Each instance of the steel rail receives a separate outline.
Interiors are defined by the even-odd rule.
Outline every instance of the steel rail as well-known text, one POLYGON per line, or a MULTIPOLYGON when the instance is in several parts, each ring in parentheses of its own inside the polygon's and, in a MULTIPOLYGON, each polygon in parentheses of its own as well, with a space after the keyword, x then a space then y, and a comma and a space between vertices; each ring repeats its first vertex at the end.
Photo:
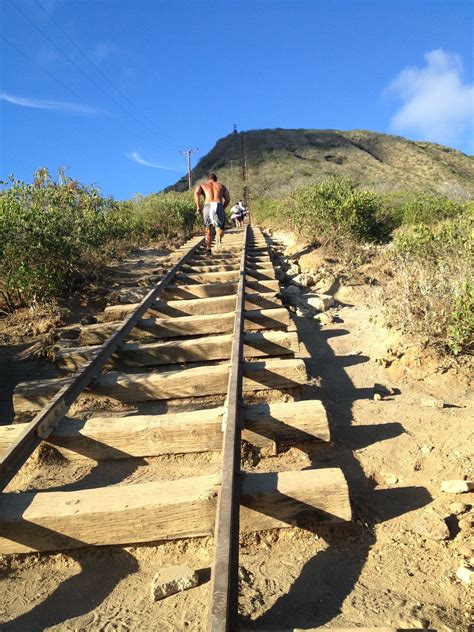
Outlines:
POLYGON ((115 333, 110 336, 94 353, 90 361, 83 366, 58 392, 26 426, 20 436, 10 445, 8 449, 0 459, 0 491, 2 491, 42 441, 48 437, 54 429, 65 416, 71 406, 84 389, 89 385, 101 370, 114 352, 123 342, 161 292, 170 284, 176 274, 203 243, 205 239, 200 239, 166 274, 160 282, 152 289, 148 293, 137 307, 125 320, 115 333))
POLYGON ((218 497, 214 535, 214 557, 211 575, 211 599, 208 618, 208 632, 228 632, 235 629, 238 610, 238 573, 240 478, 240 440, 243 423, 242 388, 243 362, 243 336, 246 256, 249 229, 247 224, 244 230, 242 255, 240 265, 229 376, 226 406, 223 423, 222 479, 218 497))

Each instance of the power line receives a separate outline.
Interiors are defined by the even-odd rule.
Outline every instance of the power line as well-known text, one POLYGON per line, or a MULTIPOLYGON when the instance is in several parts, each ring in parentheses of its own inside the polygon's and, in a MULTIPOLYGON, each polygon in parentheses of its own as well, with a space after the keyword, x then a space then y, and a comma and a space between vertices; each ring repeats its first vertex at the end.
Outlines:
MULTIPOLYGON (((58 46, 54 42, 35 22, 30 19, 28 15, 23 12, 12 0, 9 0, 11 5, 48 41, 61 55, 106 96, 112 99, 118 106, 121 110, 137 123, 143 127, 150 130, 149 126, 145 124, 136 117, 111 95, 103 89, 103 87, 99 84, 77 65, 75 61, 58 46)), ((155 146, 163 148, 163 146, 157 145, 155 142, 155 146)))
MULTIPOLYGON (((112 87, 124 99, 129 103, 132 108, 136 107, 126 94, 119 88, 113 82, 105 73, 85 52, 60 25, 46 10, 38 0, 34 0, 37 5, 53 24, 67 39, 71 43, 76 47, 83 56, 96 70, 112 87)), ((155 129, 164 136, 172 143, 177 142, 165 131, 158 127, 155 129)), ((155 125, 147 116, 142 114, 143 118, 148 119, 153 127, 155 125)))
MULTIPOLYGON (((86 105, 93 110, 97 108, 89 102, 73 89, 53 75, 50 71, 43 67, 32 59, 31 57, 2 34, 0 32, 0 38, 8 44, 12 48, 26 58, 28 62, 50 77, 54 81, 63 88, 71 93, 75 97, 81 101, 86 105)), ((115 122, 120 126, 127 130, 126 126, 116 119, 115 122)), ((106 137, 104 134, 104 140, 106 137)))
POLYGON ((98 109, 85 99, 72 88, 71 88, 56 77, 49 71, 45 68, 40 65, 36 62, 26 53, 9 40, 2 34, 0 32, 0 37, 11 47, 21 54, 23 56, 32 64, 38 68, 50 77, 50 78, 72 94, 78 99, 94 110, 98 109))

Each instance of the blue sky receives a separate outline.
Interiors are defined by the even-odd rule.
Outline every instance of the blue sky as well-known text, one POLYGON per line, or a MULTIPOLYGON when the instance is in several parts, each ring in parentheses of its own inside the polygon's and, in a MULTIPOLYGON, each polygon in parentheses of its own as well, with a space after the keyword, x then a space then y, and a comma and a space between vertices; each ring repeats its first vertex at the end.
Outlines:
POLYGON ((1 135, 0 176, 14 175, 28 181, 37 167, 46 166, 53 172, 66 165, 69 175, 119 198, 157 191, 185 174, 186 162, 178 150, 197 146, 201 157, 236 124, 239 130, 276 127, 303 128, 368 129, 449 144, 467 153, 474 153, 473 112, 472 2, 457 0, 213 0, 0 0, 2 25, 0 43, 2 62, 0 81, 1 135))

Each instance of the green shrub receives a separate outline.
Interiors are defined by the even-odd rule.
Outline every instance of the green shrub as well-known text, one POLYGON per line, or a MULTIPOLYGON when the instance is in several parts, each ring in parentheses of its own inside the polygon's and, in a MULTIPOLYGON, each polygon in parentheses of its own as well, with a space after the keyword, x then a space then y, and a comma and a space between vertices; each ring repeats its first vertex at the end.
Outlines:
POLYGON ((472 313, 473 305, 472 255, 472 214, 467 212, 463 215, 431 225, 417 224, 400 228, 396 233, 391 254, 395 274, 394 278, 395 298, 392 316, 406 331, 420 335, 456 355, 471 348, 474 334, 474 326, 472 313))
POLYGON ((458 294, 452 311, 450 317, 450 323, 448 327, 448 332, 447 343, 449 348, 454 355, 458 355, 463 352, 473 351, 474 319, 474 284, 467 282, 458 287, 458 294))
POLYGON ((266 224, 279 222, 282 227, 289 228, 307 241, 319 241, 327 239, 350 238, 360 241, 374 241, 380 239, 382 232, 380 223, 377 218, 378 203, 376 194, 368 191, 359 191, 353 182, 344 178, 329 178, 321 182, 297 189, 283 200, 273 200, 263 199, 256 202, 252 208, 258 220, 266 224))
POLYGON ((188 193, 167 192, 142 196, 137 196, 125 204, 134 216, 142 222, 148 234, 157 236, 161 235, 169 238, 179 236, 193 229, 196 222, 196 214, 192 194, 188 193))
POLYGON ((4 306, 10 310, 21 304, 29 304, 57 297, 70 290, 77 279, 87 277, 117 253, 117 248, 124 243, 136 244, 145 238, 160 236, 167 238, 188 233, 194 223, 194 208, 189 197, 177 193, 149 196, 150 200, 118 203, 111 198, 102 196, 96 188, 85 186, 60 174, 58 182, 53 181, 46 169, 39 169, 32 184, 27 184, 12 178, 2 183, 3 189, 0 193, 0 289, 4 306))

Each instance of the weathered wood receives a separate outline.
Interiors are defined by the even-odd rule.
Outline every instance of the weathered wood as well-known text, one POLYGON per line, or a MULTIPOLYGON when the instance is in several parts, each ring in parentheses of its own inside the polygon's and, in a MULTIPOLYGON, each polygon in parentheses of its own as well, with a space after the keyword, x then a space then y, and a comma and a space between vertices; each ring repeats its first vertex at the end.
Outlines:
MULTIPOLYGON (((227 389, 228 365, 225 363, 214 366, 196 367, 170 371, 161 371, 157 369, 151 373, 119 373, 113 372, 100 375, 84 392, 84 396, 95 395, 101 397, 112 398, 122 402, 130 402, 204 396, 226 393, 227 389)), ((272 389, 292 388, 305 383, 307 378, 305 365, 302 359, 270 359, 265 361, 247 362, 244 366, 244 392, 272 389)), ((34 380, 17 384, 13 397, 14 408, 17 413, 36 410, 47 403, 48 399, 56 393, 71 378, 57 378, 48 380, 34 380)))
POLYGON ((147 293, 135 311, 129 315, 123 323, 91 359, 72 379, 67 381, 54 395, 39 413, 27 424, 16 442, 12 443, 5 454, 0 458, 0 491, 4 488, 37 447, 43 439, 47 438, 59 421, 64 417, 76 399, 99 373, 117 347, 122 344, 138 321, 142 319, 149 307, 169 284, 181 267, 193 253, 204 241, 200 238, 194 238, 187 243, 187 249, 185 254, 167 273, 159 283, 147 293))
MULTIPOLYGON (((181 272, 176 276, 176 280, 180 283, 187 285, 200 283, 204 284, 211 283, 220 283, 237 282, 239 278, 239 270, 230 270, 231 271, 197 273, 191 272, 181 272)), ((273 269, 257 270, 250 268, 246 272, 250 280, 255 279, 264 281, 267 280, 275 280, 275 274, 273 269)))
POLYGON ((268 446, 268 440, 272 439, 278 444, 285 444, 310 440, 330 441, 330 432, 327 414, 323 404, 318 400, 305 400, 296 402, 276 403, 265 403, 245 406, 245 429, 241 437, 256 446, 263 447, 268 446))
MULTIPOLYGON (((5 493, 0 496, 0 554, 9 554, 72 549, 89 545, 118 545, 201 536, 212 535, 219 476, 209 475, 185 479, 112 486, 105 488, 71 491, 5 493)), ((241 532, 296 526, 310 514, 324 523, 329 522, 338 523, 351 520, 351 513, 347 484, 340 469, 331 468, 290 472, 246 474, 241 484, 241 532)))
MULTIPOLYGON (((156 301, 146 313, 147 317, 162 315, 163 316, 179 316, 203 314, 219 314, 234 310, 235 308, 236 295, 232 293, 228 295, 216 297, 192 299, 186 299, 171 301, 156 301)), ((245 310, 266 309, 271 309, 281 307, 282 303, 276 296, 276 292, 264 292, 260 294, 254 293, 245 295, 245 310)), ((110 306, 105 309, 102 317, 103 321, 107 322, 123 318, 136 308, 136 304, 131 304, 110 306)))
MULTIPOLYGON (((161 415, 130 415, 123 417, 94 417, 86 421, 65 418, 46 441, 70 460, 88 457, 96 461, 134 457, 148 457, 169 454, 220 451, 222 447, 222 437, 221 428, 223 407, 161 415)), ((255 446, 266 447, 276 444, 284 445, 311 440, 330 441, 327 415, 321 402, 317 400, 308 401, 252 405, 244 407, 245 428, 242 432, 242 438, 255 446)), ((0 426, 0 455, 22 433, 22 424, 0 426)))
MULTIPOLYGON (((219 254, 214 252, 212 256, 205 254, 197 254, 190 260, 193 262, 199 262, 205 265, 212 264, 216 262, 233 262, 238 265, 240 258, 240 253, 236 251, 235 253, 225 253, 219 254)), ((247 253, 246 258, 247 263, 248 262, 268 261, 272 259, 268 253, 262 252, 264 253, 255 254, 247 253)))
MULTIPOLYGON (((108 365, 116 367, 123 366, 127 367, 136 366, 153 366, 201 361, 222 360, 230 358, 230 353, 233 339, 232 334, 221 334, 211 336, 146 344, 134 343, 123 344, 109 360, 108 365)), ((248 358, 285 355, 297 353, 299 349, 297 332, 266 331, 264 332, 253 332, 245 334, 244 357, 248 358)), ((60 350, 56 356, 56 362, 62 368, 71 371, 75 371, 85 364, 97 350, 99 346, 87 346, 60 350)))
MULTIPOLYGON (((199 298, 222 296, 237 292, 237 282, 225 282, 203 283, 197 282, 194 284, 169 286, 162 294, 162 300, 169 300, 199 298)), ((278 281, 272 280, 267 280, 257 281, 249 280, 246 286, 246 295, 253 292, 262 293, 266 293, 270 291, 277 292, 280 290, 278 281)))
MULTIPOLYGON (((182 271, 187 274, 192 273, 206 273, 230 271, 235 270, 237 264, 233 263, 230 264, 226 261, 219 264, 215 264, 201 265, 192 263, 182 267, 182 271)), ((250 262, 247 266, 248 269, 261 271, 266 270, 273 270, 274 266, 271 262, 258 262, 255 264, 250 262)))
MULTIPOLYGON (((159 338, 200 335, 214 333, 227 333, 232 331, 234 319, 234 312, 228 312, 217 315, 212 314, 178 317, 170 319, 147 318, 140 321, 130 335, 130 339, 138 339, 154 337, 159 338)), ((245 321, 244 330, 275 329, 284 330, 290 325, 289 312, 284 308, 263 310, 250 310, 245 313, 245 321)), ((101 344, 121 323, 114 321, 109 323, 100 323, 83 327, 79 335, 79 345, 90 345, 101 344)))
MULTIPOLYGON (((180 285, 171 285, 161 294, 162 300, 166 301, 182 299, 204 298, 222 296, 228 295, 236 292, 237 288, 237 282, 229 282, 199 283, 195 283, 180 285)), ((263 280, 261 281, 249 281, 246 290, 247 294, 254 292, 263 293, 279 291, 279 282, 272 280, 263 280)), ((130 288, 119 293, 119 301, 122 303, 130 303, 142 300, 148 291, 148 288, 139 286, 134 288, 130 288)))

